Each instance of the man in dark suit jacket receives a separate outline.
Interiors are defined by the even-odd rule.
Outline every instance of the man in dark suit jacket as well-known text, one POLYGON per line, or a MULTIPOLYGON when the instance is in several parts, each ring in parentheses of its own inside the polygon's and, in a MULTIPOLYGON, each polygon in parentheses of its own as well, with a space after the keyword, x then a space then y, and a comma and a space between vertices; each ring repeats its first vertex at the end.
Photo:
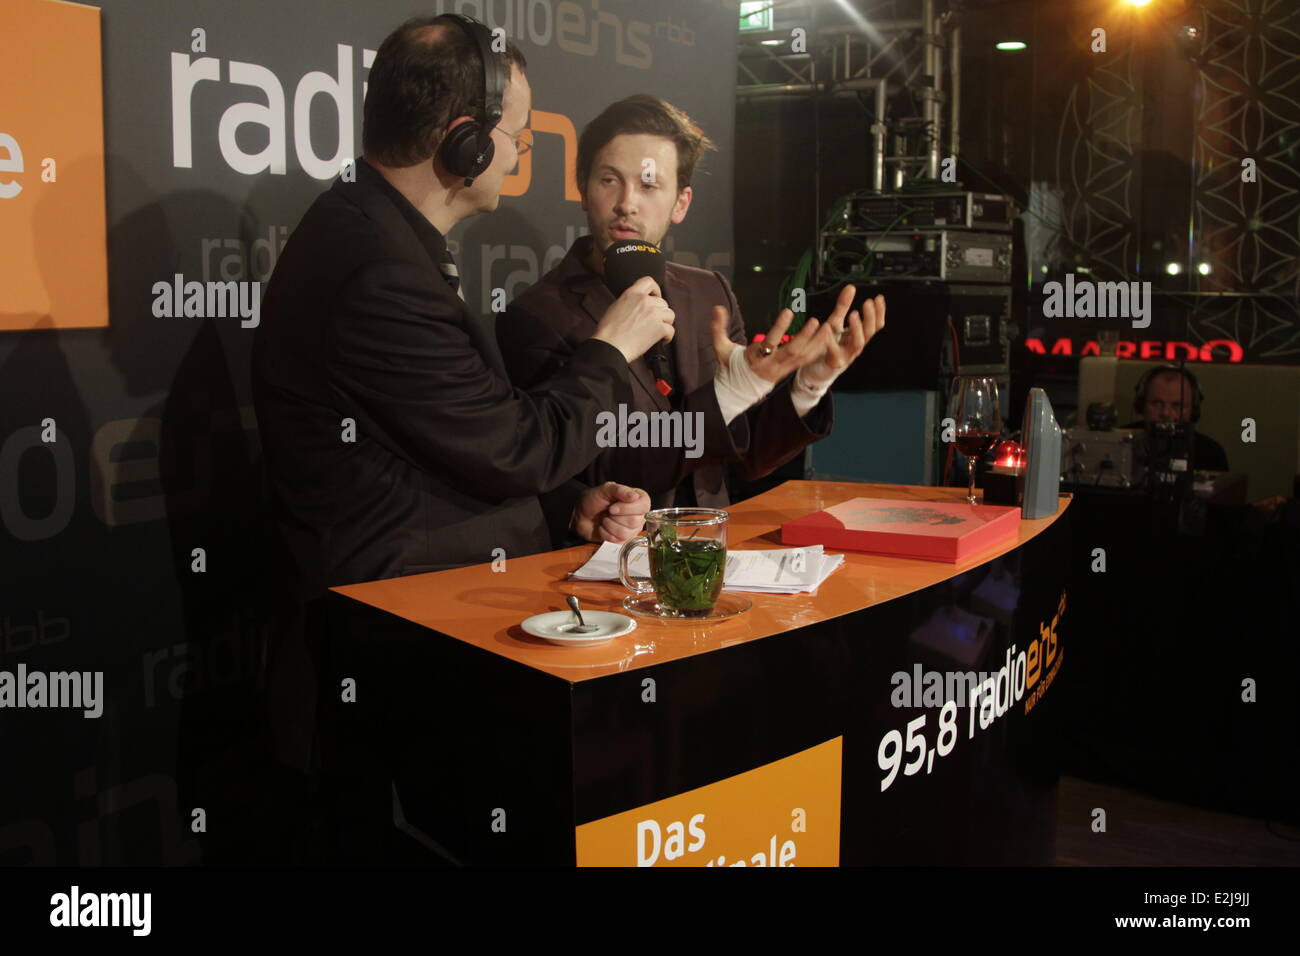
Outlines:
POLYGON ((253 354, 254 397, 280 524, 297 564, 304 596, 312 597, 325 587, 490 561, 498 547, 511 557, 550 549, 553 545, 538 494, 566 486, 561 525, 573 514, 572 530, 589 540, 622 540, 638 531, 649 499, 630 488, 576 489, 569 481, 595 457, 598 413, 628 399, 628 362, 672 330, 672 312, 646 279, 600 315, 600 332, 532 394, 513 390, 489 338, 464 303, 444 235, 459 219, 496 208, 503 178, 517 161, 517 137, 527 122, 530 98, 522 56, 514 49, 501 58, 504 110, 495 120, 485 114, 481 57, 458 25, 427 18, 406 24, 383 43, 370 74, 364 126, 365 156, 313 204, 284 248, 267 291, 253 354), (477 122, 494 145, 490 163, 471 178, 447 149, 458 125, 477 122), (471 89, 457 89, 456 61, 475 62, 471 89))
MULTIPOLYGON (((659 448, 609 447, 580 475, 588 483, 614 479, 648 489, 654 508, 694 505, 719 508, 731 503, 726 483, 726 465, 747 481, 766 476, 830 431, 833 414, 828 384, 853 360, 884 320, 884 299, 867 303, 868 315, 845 317, 853 298, 848 286, 821 337, 812 319, 793 342, 774 351, 791 317, 787 309, 764 342, 745 348, 746 333, 736 298, 720 273, 668 262, 663 293, 675 314, 675 335, 668 352, 671 392, 664 395, 645 356, 632 363, 633 411, 647 414, 673 412, 704 416, 702 453, 693 458, 666 454, 659 448)), ((692 197, 691 176, 702 151, 712 146, 682 112, 652 96, 634 96, 612 105, 584 129, 578 148, 577 174, 591 235, 578 238, 559 265, 516 299, 496 327, 498 344, 514 384, 527 389, 575 359, 613 297, 602 278, 604 250, 614 241, 637 238, 660 244, 670 224, 683 221, 692 197)))
POLYGON ((383 41, 369 74, 363 129, 364 156, 311 206, 280 256, 265 298, 253 351, 252 382, 260 434, 273 487, 275 516, 288 545, 298 582, 287 582, 283 636, 270 653, 268 685, 277 753, 289 765, 310 773, 319 759, 326 821, 310 842, 332 844, 345 859, 381 859, 394 834, 392 804, 405 754, 425 768, 438 741, 421 723, 421 701, 393 689, 395 677, 424 667, 420 641, 388 642, 334 627, 326 587, 490 561, 501 548, 509 558, 552 548, 541 492, 560 491, 555 526, 591 541, 624 541, 640 530, 650 500, 644 491, 612 483, 588 489, 569 480, 596 456, 599 413, 629 399, 628 365, 655 342, 673 335, 673 315, 650 278, 633 285, 602 316, 596 333, 564 368, 527 393, 512 388, 489 337, 465 306, 444 237, 460 219, 496 208, 503 178, 517 162, 519 133, 527 125, 530 97, 523 57, 512 44, 499 56, 481 23, 425 17, 409 21, 383 41), (356 666, 371 676, 358 704, 341 716, 335 694, 356 666), (334 693, 315 694, 315 679, 334 693))

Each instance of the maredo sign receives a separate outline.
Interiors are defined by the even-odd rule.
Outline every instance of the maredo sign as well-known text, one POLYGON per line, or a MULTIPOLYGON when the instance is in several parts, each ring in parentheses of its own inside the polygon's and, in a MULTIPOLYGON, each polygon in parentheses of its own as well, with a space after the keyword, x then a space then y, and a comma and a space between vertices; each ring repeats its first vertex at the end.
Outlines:
MULTIPOLYGON (((1243 362, 1244 351, 1241 345, 1230 339, 1211 340, 1199 345, 1185 341, 1148 339, 1128 340, 1120 339, 1116 346, 1116 357, 1172 361, 1182 360, 1208 362, 1225 359, 1233 363, 1243 362)), ((1076 341, 1069 337, 1058 337, 1048 349, 1042 338, 1026 338, 1025 347, 1036 354, 1095 356, 1100 354, 1099 344, 1095 341, 1084 342, 1081 349, 1075 350, 1076 341)))

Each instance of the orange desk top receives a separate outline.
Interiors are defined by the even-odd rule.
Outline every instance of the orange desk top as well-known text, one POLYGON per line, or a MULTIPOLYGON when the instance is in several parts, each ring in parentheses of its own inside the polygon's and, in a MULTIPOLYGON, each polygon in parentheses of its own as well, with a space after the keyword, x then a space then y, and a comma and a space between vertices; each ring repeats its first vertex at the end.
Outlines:
MULTIPOLYGON (((554 646, 524 633, 519 623, 534 614, 566 609, 564 595, 575 594, 586 608, 623 612, 619 603, 629 593, 619 583, 567 581, 566 575, 581 566, 597 547, 587 545, 507 560, 505 571, 493 572, 488 564, 338 587, 334 591, 397 616, 564 679, 575 682, 707 652, 841 616, 937 584, 1022 545, 1060 517, 1071 499, 1062 495, 1055 517, 1021 521, 1019 536, 959 564, 846 552, 846 562, 813 594, 788 595, 739 592, 754 603, 751 611, 711 624, 659 623, 639 617, 632 633, 589 649, 554 646)), ((729 550, 781 548, 781 523, 856 497, 898 498, 919 501, 962 500, 965 489, 839 482, 789 481, 773 490, 730 507, 729 550)))

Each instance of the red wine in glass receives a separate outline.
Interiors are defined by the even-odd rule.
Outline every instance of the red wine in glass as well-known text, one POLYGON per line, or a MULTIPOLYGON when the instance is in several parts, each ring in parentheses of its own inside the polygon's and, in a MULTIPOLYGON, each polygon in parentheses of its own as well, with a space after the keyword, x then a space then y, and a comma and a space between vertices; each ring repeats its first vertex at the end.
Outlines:
POLYGON ((957 433, 955 441, 956 446, 959 452, 968 458, 978 458, 986 454, 996 440, 1000 437, 998 433, 973 432, 957 433))
POLYGON ((955 425, 954 441, 959 451, 968 459, 968 502, 976 505, 975 484, 976 464, 979 457, 983 455, 1001 435, 1002 423, 996 380, 986 376, 956 376, 953 381, 949 405, 949 414, 955 425))

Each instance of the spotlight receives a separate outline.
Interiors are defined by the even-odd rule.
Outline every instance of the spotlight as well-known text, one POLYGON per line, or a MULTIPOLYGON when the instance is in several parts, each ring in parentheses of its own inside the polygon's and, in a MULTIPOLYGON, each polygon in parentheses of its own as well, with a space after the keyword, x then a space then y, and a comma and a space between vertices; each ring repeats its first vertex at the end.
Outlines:
POLYGON ((1176 262, 1169 262, 1166 266, 1165 270, 1168 275, 1180 275, 1182 271, 1181 265, 1176 262))
POLYGON ((1027 44, 1021 41, 1002 41, 995 44, 995 48, 1000 51, 1019 51, 1027 48, 1027 44))
POLYGON ((1125 0, 1130 5, 1138 7, 1143 7, 1149 4, 1151 0, 1125 0))
POLYGON ((1197 270, 1200 275, 1205 276, 1210 274, 1212 270, 1211 265, 1208 263, 1203 262, 1198 265, 1197 270))

